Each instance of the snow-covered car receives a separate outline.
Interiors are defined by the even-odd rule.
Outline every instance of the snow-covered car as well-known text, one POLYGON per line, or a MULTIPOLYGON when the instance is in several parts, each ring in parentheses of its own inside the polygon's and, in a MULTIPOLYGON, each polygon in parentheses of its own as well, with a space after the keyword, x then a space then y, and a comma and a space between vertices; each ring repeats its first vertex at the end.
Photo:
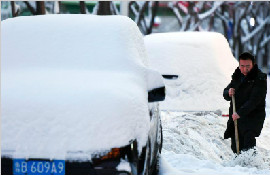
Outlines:
POLYGON ((2 110, 1 165, 2 175, 43 175, 47 174, 54 175, 129 174, 150 174, 155 172, 162 145, 162 134, 158 102, 165 99, 165 89, 162 77, 159 72, 148 68, 147 64, 148 60, 144 45, 143 38, 137 26, 131 19, 121 16, 67 15, 41 15, 43 16, 20 17, 4 20, 1 24, 1 98, 2 110))
POLYGON ((230 81, 231 76, 238 64, 237 60, 233 56, 226 38, 222 34, 214 32, 174 32, 172 33, 162 33, 147 35, 144 39, 149 58, 149 66, 159 71, 163 75, 165 75, 164 80, 166 87, 166 100, 160 104, 160 108, 179 111, 216 111, 219 113, 221 111, 227 114, 229 104, 225 102, 222 95, 224 89, 230 81))

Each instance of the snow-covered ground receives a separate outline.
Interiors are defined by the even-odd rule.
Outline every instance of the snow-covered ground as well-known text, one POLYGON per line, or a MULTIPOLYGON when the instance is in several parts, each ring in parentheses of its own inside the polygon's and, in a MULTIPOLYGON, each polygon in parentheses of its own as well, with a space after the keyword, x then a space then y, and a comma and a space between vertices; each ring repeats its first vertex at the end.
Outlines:
MULTIPOLYGON (((163 128, 163 132, 164 140, 160 163, 160 175, 188 175, 192 174, 219 175, 240 175, 259 174, 270 175, 270 106, 270 92, 269 94, 270 85, 269 76, 268 78, 267 86, 268 92, 266 99, 267 104, 266 111, 266 118, 261 135, 257 139, 257 154, 255 157, 251 156, 253 152, 252 151, 245 153, 237 158, 235 156, 231 150, 230 145, 230 139, 226 140, 223 139, 223 135, 226 128, 227 117, 222 117, 219 112, 174 112, 166 110, 161 112, 161 116, 163 128)), ((209 102, 210 104, 215 102, 209 102)))
POLYGON ((261 174, 270 175, 270 117, 267 117, 261 136, 257 140, 258 155, 254 158, 250 158, 252 153, 248 153, 236 159, 230 148, 230 140, 224 140, 223 135, 228 118, 218 115, 212 112, 195 112, 191 113, 183 112, 174 112, 162 111, 162 117, 163 133, 164 139, 161 160, 161 175, 177 175, 196 174, 219 175, 233 175, 261 174))

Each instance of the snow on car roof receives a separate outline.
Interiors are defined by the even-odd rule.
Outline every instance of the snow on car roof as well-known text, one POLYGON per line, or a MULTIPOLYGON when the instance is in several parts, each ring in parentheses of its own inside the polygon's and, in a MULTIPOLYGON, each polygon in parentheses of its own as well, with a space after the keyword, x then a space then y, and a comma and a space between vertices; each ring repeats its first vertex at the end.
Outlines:
POLYGON ((61 68, 94 70, 129 70, 137 64, 147 64, 147 60, 145 56, 145 50, 141 34, 137 29, 135 23, 127 17, 121 16, 111 16, 109 17, 89 15, 42 15, 33 17, 19 17, 6 20, 2 22, 3 27, 2 32, 2 41, 6 42, 2 47, 3 52, 1 56, 10 58, 3 60, 3 69, 23 69, 28 68, 33 69, 33 67, 38 68, 61 68))
POLYGON ((178 32, 176 33, 166 33, 152 34, 145 37, 144 39, 148 54, 150 67, 151 67, 161 72, 161 74, 169 75, 174 74, 179 75, 178 80, 168 80, 167 83, 167 94, 173 93, 171 88, 176 88, 174 93, 175 97, 166 96, 166 100, 160 104, 163 109, 191 111, 222 110, 227 112, 229 104, 222 98, 223 90, 230 81, 231 76, 238 64, 232 54, 228 43, 222 34, 211 32, 178 32))
POLYGON ((127 145, 131 139, 137 139, 141 147, 146 143, 149 127, 149 121, 147 101, 147 89, 152 89, 146 84, 147 72, 147 59, 141 33, 135 23, 127 17, 119 16, 66 15, 46 15, 42 16, 20 17, 6 20, 1 23, 1 43, 2 73, 1 77, 2 107, 2 156, 7 150, 11 150, 13 156, 17 158, 49 158, 62 159, 68 157, 67 152, 73 152, 87 153, 79 156, 89 159, 92 152, 107 150, 111 148, 127 145))

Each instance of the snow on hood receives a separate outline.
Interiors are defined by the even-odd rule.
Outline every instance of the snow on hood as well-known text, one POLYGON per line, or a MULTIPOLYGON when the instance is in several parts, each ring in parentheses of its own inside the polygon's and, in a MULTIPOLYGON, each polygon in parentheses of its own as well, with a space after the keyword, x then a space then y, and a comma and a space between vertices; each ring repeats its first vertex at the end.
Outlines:
POLYGON ((142 79, 132 74, 124 74, 120 72, 66 71, 61 71, 48 70, 44 71, 6 72, 2 73, 2 150, 9 149, 16 150, 15 156, 20 157, 30 156, 31 157, 44 157, 48 156, 52 157, 58 155, 65 155, 66 152, 83 151, 99 151, 108 149, 114 147, 120 147, 128 144, 131 139, 137 139, 142 143, 146 139, 149 127, 149 120, 147 104, 147 92, 139 85, 143 84, 142 79))
POLYGON ((232 74, 238 65, 238 63, 232 54, 228 43, 224 36, 218 33, 212 32, 179 32, 175 33, 168 33, 152 34, 144 37, 144 39, 149 58, 149 66, 157 70, 162 74, 169 75, 174 74, 179 75, 178 80, 167 80, 165 81, 167 93, 166 100, 161 103, 161 108, 175 110, 194 111, 221 110, 228 114, 229 103, 223 99, 223 89, 227 86, 230 81, 232 74))
MULTIPOLYGON (((1 45, 2 71, 1 79, 2 127, 2 155, 8 150, 15 151, 11 155, 18 158, 53 158, 62 159, 67 157, 67 152, 82 152, 88 154, 126 145, 133 139, 137 139, 141 147, 146 143, 150 125, 147 98, 147 90, 162 86, 162 82, 151 86, 147 79, 149 73, 155 74, 155 72, 147 68, 147 61, 142 36, 136 24, 127 17, 119 16, 66 15, 43 15, 45 16, 19 17, 2 21, 1 45)), ((155 78, 162 78, 156 74, 155 78)))

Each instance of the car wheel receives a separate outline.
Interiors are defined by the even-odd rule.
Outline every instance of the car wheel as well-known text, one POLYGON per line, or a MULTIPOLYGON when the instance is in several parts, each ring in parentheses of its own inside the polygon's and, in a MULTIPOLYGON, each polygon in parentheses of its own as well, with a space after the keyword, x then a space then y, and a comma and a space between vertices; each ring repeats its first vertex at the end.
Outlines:
POLYGON ((162 126, 160 123, 160 132, 158 140, 157 144, 156 142, 158 150, 156 154, 156 161, 154 165, 153 166, 153 171, 152 175, 158 175, 159 173, 160 166, 160 162, 159 161, 162 148, 163 141, 163 137, 162 126))
POLYGON ((156 148, 158 149, 156 152, 156 159, 154 165, 153 163, 153 168, 152 175, 158 175, 159 173, 160 166, 160 162, 159 161, 162 148, 163 141, 163 137, 162 126, 160 122, 160 124, 159 133, 156 144, 156 148))
POLYGON ((146 150, 146 154, 144 166, 144 175, 151 175, 151 172, 150 174, 151 170, 150 162, 151 158, 151 148, 150 141, 148 141, 147 149, 146 150))
POLYGON ((160 138, 161 136, 160 140, 159 151, 159 153, 161 153, 163 144, 163 135, 162 126, 160 123, 160 138))
POLYGON ((150 163, 151 155, 151 147, 150 142, 148 139, 147 145, 143 148, 142 153, 140 156, 139 163, 138 171, 139 173, 137 174, 144 175, 151 175, 150 163))
POLYGON ((153 166, 153 170, 152 175, 159 175, 160 163, 159 158, 160 160, 160 154, 161 153, 157 152, 156 159, 156 161, 154 165, 153 166))

